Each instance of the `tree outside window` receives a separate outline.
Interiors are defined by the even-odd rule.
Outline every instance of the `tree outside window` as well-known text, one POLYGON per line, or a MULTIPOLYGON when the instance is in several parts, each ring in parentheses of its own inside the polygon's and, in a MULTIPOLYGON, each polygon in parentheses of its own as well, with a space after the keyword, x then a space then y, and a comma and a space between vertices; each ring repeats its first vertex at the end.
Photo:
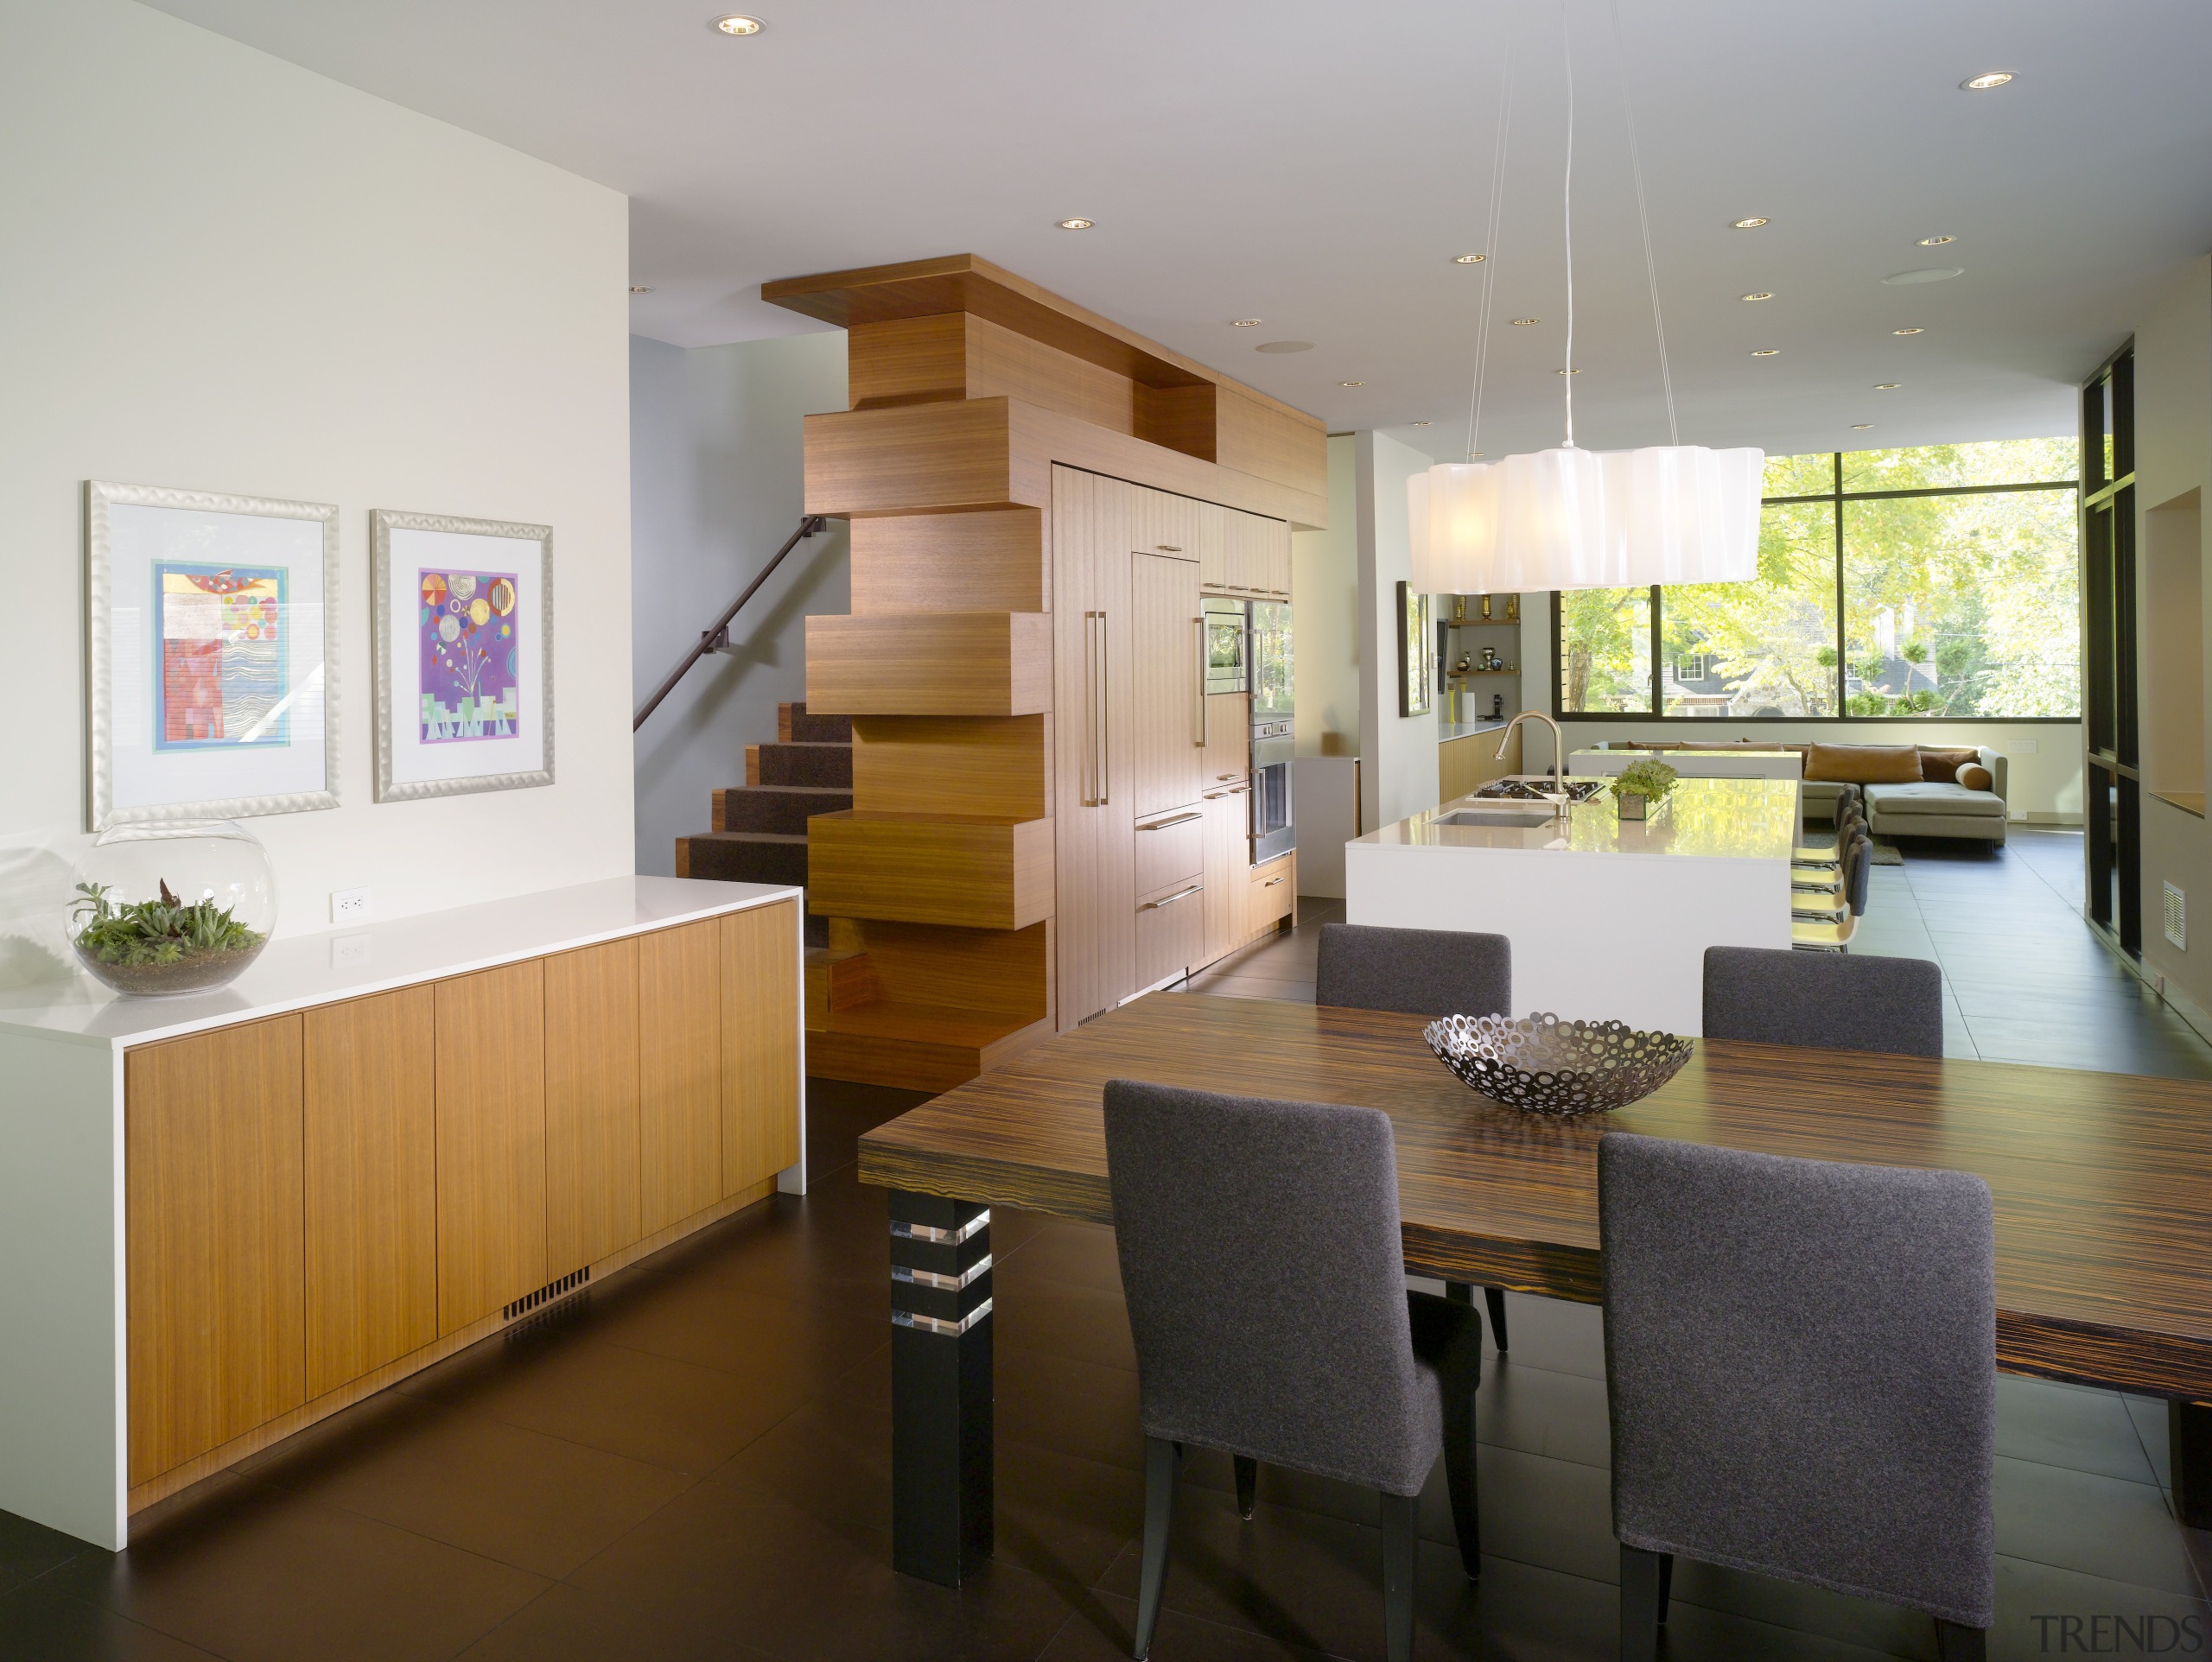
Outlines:
POLYGON ((1756 581, 1560 595, 1560 714, 1653 714, 1675 718, 2076 718, 2081 711, 2076 445, 2071 439, 2046 439, 1769 459, 1756 581))

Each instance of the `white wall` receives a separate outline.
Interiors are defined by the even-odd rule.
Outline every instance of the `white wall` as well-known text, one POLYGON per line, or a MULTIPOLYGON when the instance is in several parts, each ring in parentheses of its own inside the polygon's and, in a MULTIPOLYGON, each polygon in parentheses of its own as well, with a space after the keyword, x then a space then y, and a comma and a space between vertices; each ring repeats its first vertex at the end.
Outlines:
MULTIPOLYGON (((1406 483, 1431 465, 1430 457, 1385 435, 1364 430, 1354 435, 1355 523, 1359 574, 1361 784, 1363 823, 1371 829, 1436 805, 1438 796, 1438 716, 1434 712, 1410 717, 1399 716, 1396 584, 1410 576, 1406 483)), ((1433 638, 1423 648, 1433 651, 1433 638)))
MULTIPOLYGON (((688 351, 639 337, 631 341, 633 705, 642 704, 708 625, 747 585, 796 527, 804 508, 802 416, 846 407, 846 335, 836 331, 688 351)), ((733 652, 712 655, 694 668, 635 737, 635 857, 639 872, 672 875, 675 838, 710 828, 712 790, 744 783, 744 747, 777 739, 777 704, 804 698, 804 615, 849 611, 849 540, 844 521, 832 520, 829 531, 799 543, 732 625, 733 652)))
POLYGON ((57 916, 85 822, 80 485, 88 478, 336 503, 343 563, 337 626, 340 808, 251 821, 274 855, 286 934, 327 928, 327 891, 367 885, 387 917, 626 872, 631 869, 626 200, 615 192, 124 0, 0 1, 0 587, 10 599, 0 707, 10 712, 0 774, 0 933, 30 919, 0 951, 0 981, 55 963, 19 939, 57 916), (374 806, 366 512, 375 506, 551 524, 556 560, 557 783, 543 789, 374 806))
MULTIPOLYGON (((2136 507, 2144 517, 2196 492, 2199 575, 2197 629, 2200 641, 2212 640, 2212 617, 2202 580, 2203 503, 2212 499, 2212 259, 2199 259, 2143 321, 2135 336, 2136 507)), ((2212 840, 2204 820, 2145 791, 2140 838, 2144 964, 2195 1005, 2199 1018, 2212 1009, 2212 840), (2168 880, 2183 889, 2196 917, 2189 949, 2177 948, 2164 939, 2162 926, 2163 887, 2168 880)), ((2145 734, 2155 745, 2160 714, 2155 707, 2156 652, 2164 633, 2145 619, 2138 634, 2143 647, 2141 685, 2145 734)), ((2139 572, 2151 574, 2152 527, 2138 519, 2139 572)), ((2141 595, 2146 610, 2158 604, 2148 581, 2141 595)), ((2201 747, 2209 731, 2200 717, 2194 741, 2201 747)), ((2154 790, 2161 782, 2154 771, 2147 782, 2154 790)), ((2169 548, 2159 550, 2171 560, 2178 553, 2169 548)), ((2196 789, 2204 777, 2200 760, 2196 789)))
POLYGON ((1354 435, 1339 433, 1327 439, 1330 530, 1293 534, 1295 736, 1298 756, 1357 756, 1361 744, 1361 655, 1359 650, 1359 560, 1354 435))

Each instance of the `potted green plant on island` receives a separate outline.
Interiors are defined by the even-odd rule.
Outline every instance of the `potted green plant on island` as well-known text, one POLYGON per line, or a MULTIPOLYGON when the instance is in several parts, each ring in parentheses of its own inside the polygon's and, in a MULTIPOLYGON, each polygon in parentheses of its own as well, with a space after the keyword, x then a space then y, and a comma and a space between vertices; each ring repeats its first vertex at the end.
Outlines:
POLYGON ((142 994, 188 992, 221 985, 236 976, 261 950, 268 937, 234 917, 235 908, 218 907, 212 896, 188 904, 162 880, 157 898, 118 904, 107 885, 79 881, 72 910, 74 950, 97 977, 118 991, 142 994))
POLYGON ((1618 819, 1641 821, 1665 802, 1680 781, 1676 769, 1660 760, 1646 758, 1630 763, 1611 782, 1609 788, 1616 802, 1618 819))

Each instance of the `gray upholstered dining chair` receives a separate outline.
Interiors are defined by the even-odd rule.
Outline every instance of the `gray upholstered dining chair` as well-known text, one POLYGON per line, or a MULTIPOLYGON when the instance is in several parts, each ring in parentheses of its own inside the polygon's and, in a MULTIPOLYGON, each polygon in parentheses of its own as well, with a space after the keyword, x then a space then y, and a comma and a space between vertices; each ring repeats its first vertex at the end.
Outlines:
POLYGON ((1981 1658, 1993 1614, 1994 1272, 1992 1197, 1974 1175, 1788 1158, 1616 1132, 1599 1145, 1599 1189, 1615 1532, 1620 1543, 1622 1662, 1654 1659, 1676 1557, 1806 1583, 1929 1613, 1944 1662, 1981 1658))
POLYGON ((1134 1656, 1147 1655, 1161 1603, 1182 1449, 1192 1443, 1234 1456, 1240 1513, 1251 1517, 1259 1461, 1373 1488, 1381 1500, 1388 1657, 1395 1662, 1412 1657, 1419 1494, 1441 1450, 1463 1565, 1471 1579, 1479 1573, 1473 1400, 1481 1370, 1480 1322, 1471 1308, 1404 1288, 1395 1145, 1389 1117, 1374 1109, 1228 1096, 1116 1079, 1104 1087, 1104 1126, 1117 1249, 1138 1362, 1141 1418, 1147 1442, 1145 1522, 1134 1656))
MULTIPOLYGON (((1509 936, 1495 934, 1331 923, 1321 928, 1317 951, 1316 1000, 1318 1005, 1392 1012, 1432 1017, 1511 1013, 1511 947, 1509 936)), ((1483 1288, 1495 1345, 1503 1354, 1509 1343, 1503 1288, 1483 1288)), ((1447 1283, 1447 1296, 1455 1302, 1472 1303, 1471 1285, 1447 1283)))
POLYGON ((1802 953, 1789 950, 1718 946, 1707 948, 1704 960, 1702 1029, 1707 1038, 1939 1057, 1944 1053, 1941 968, 1927 960, 1802 953))

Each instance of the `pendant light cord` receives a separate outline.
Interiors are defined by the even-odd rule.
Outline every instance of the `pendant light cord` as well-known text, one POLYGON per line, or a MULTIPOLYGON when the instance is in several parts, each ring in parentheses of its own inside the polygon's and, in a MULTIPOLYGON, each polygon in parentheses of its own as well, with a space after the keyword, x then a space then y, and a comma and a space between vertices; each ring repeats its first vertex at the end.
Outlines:
POLYGON ((1657 343, 1669 432, 1669 445, 1679 446, 1680 439, 1650 231, 1621 17, 1619 0, 1613 0, 1611 10, 1616 48, 1622 79, 1624 112, 1626 123, 1653 319, 1657 343))
POLYGON ((1495 294, 1503 192, 1510 137, 1513 87, 1513 43, 1509 35, 1501 77, 1499 113, 1493 148, 1493 163, 1484 246, 1488 270, 1484 276, 1479 308, 1478 339, 1466 445, 1466 460, 1471 462, 1478 455, 1479 425, 1495 294))
POLYGON ((1574 447, 1573 396, 1573 331, 1574 315, 1572 225, 1572 186, 1574 130, 1574 86, 1568 10, 1565 0, 1561 0, 1562 46, 1566 68, 1567 108, 1567 140, 1563 217, 1565 232, 1567 320, 1565 359, 1562 373, 1565 392, 1565 447, 1574 447))

